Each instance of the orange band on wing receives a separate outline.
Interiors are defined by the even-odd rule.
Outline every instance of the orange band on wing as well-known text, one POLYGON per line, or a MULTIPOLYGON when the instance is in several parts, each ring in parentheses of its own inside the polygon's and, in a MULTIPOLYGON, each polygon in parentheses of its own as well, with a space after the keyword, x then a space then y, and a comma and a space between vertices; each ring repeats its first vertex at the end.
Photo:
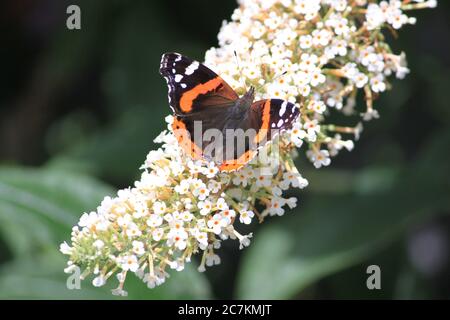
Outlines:
POLYGON ((196 145, 191 139, 189 132, 186 129, 186 125, 181 121, 175 118, 173 122, 172 127, 174 134, 179 144, 185 152, 189 155, 195 160, 202 159, 202 152, 201 148, 196 145))
POLYGON ((218 87, 222 83, 222 79, 218 77, 205 82, 207 83, 200 84, 196 86, 190 90, 185 92, 181 97, 180 102, 180 107, 182 111, 186 113, 192 111, 193 101, 200 95, 212 91, 218 87))
POLYGON ((262 121, 261 127, 254 139, 255 144, 258 144, 266 138, 269 129, 270 123, 270 117, 271 101, 269 98, 264 104, 263 108, 262 121))
POLYGON ((256 153, 256 151, 252 150, 248 150, 237 159, 228 160, 224 162, 219 166, 219 170, 224 172, 236 170, 242 167, 246 164, 253 158, 256 153))

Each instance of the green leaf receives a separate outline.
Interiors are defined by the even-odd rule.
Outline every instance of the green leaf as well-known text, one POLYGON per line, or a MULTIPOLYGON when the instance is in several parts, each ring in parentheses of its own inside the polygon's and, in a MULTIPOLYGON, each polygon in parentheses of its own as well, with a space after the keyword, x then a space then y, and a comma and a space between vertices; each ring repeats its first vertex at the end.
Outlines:
POLYGON ((55 249, 59 242, 69 237, 70 230, 83 212, 95 209, 105 195, 113 195, 113 189, 98 181, 89 177, 64 171, 23 168, 0 168, 0 218, 1 224, 0 229, 2 237, 12 252, 16 255, 20 255, 28 250, 43 246, 54 245, 55 249))
POLYGON ((2 168, 0 171, 0 201, 6 203, 11 203, 43 217, 70 227, 75 223, 82 212, 95 209, 98 205, 103 197, 114 194, 112 188, 90 177, 59 170, 45 170, 18 168, 2 168))
POLYGON ((17 206, 4 202, 0 201, 0 234, 2 239, 13 256, 18 257, 25 255, 34 248, 41 246, 51 246, 57 242, 49 225, 36 216, 31 214, 26 210, 17 206))

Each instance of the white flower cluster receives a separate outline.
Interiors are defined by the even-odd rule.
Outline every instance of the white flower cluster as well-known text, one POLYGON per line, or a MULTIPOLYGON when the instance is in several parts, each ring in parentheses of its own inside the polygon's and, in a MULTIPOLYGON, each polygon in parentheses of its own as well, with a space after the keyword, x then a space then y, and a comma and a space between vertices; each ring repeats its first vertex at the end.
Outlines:
POLYGON ((338 111, 348 116, 357 113, 356 100, 359 90, 365 95, 366 107, 359 112, 365 121, 378 117, 378 111, 373 108, 374 97, 389 88, 388 77, 393 74, 401 80, 409 71, 404 53, 397 55, 392 52, 380 28, 398 29, 407 24, 413 24, 416 20, 404 14, 406 10, 435 7, 437 1, 409 0, 372 1, 322 0, 260 0, 239 0, 241 6, 233 13, 231 22, 224 24, 219 35, 220 47, 207 50, 205 62, 241 93, 245 90, 241 77, 241 72, 247 86, 252 85, 258 88, 257 98, 277 98, 284 99, 301 106, 302 119, 295 127, 291 139, 298 148, 306 140, 309 149, 306 154, 316 167, 330 165, 330 156, 335 156, 344 145, 347 150, 354 148, 351 140, 342 140, 344 134, 352 134, 356 141, 362 129, 362 124, 358 123, 351 128, 327 124, 327 116, 338 111), (235 51, 239 57, 240 69, 236 63, 234 57, 235 51))
MULTIPOLYGON (((220 258, 214 251, 220 247, 220 241, 230 238, 238 240, 241 249, 249 245, 252 234, 242 235, 235 228, 236 220, 243 224, 250 224, 256 215, 261 219, 268 215, 282 215, 286 204, 290 209, 296 206, 296 198, 283 198, 281 193, 291 187, 304 188, 309 184, 297 171, 290 157, 281 157, 284 162, 269 175, 266 169, 277 159, 267 158, 266 162, 255 161, 233 174, 220 173, 214 163, 194 162, 183 156, 171 131, 165 130, 154 141, 162 143, 162 147, 149 153, 143 167, 144 171, 140 180, 135 182, 134 188, 120 190, 115 198, 106 197, 95 212, 83 214, 77 226, 72 229, 72 248, 66 243, 61 244, 61 251, 71 256, 68 273, 74 265, 83 265, 86 271, 83 277, 94 273, 93 286, 102 286, 113 273, 118 272, 119 286, 113 294, 126 295, 123 285, 128 271, 135 273, 151 288, 163 283, 168 275, 166 268, 182 271, 186 262, 190 262, 192 254, 202 251, 203 255, 198 271, 204 271, 206 266, 210 266, 220 263, 220 258), (264 204, 264 209, 260 214, 256 208, 260 203, 264 204)), ((166 119, 170 127, 173 117, 169 115, 166 119)))
MULTIPOLYGON (((391 1, 382 1, 378 4, 379 3, 371 3, 368 5, 366 14, 367 28, 369 30, 373 30, 378 28, 386 23, 393 27, 395 29, 400 29, 403 25, 408 24, 415 24, 416 19, 412 17, 408 17, 407 15, 403 13, 403 9, 407 8, 407 4, 413 1, 389 0, 391 1)), ((434 8, 437 4, 437 0, 426 1, 422 0, 416 0, 413 2, 421 3, 421 7, 425 7, 434 8)))
MULTIPOLYGON (((239 8, 233 13, 231 22, 224 24, 219 35, 219 48, 212 48, 206 53, 205 62, 241 94, 245 89, 240 76, 247 86, 252 85, 258 88, 257 98, 281 98, 300 105, 301 117, 290 131, 277 138, 279 145, 276 152, 273 144, 267 144, 264 150, 268 157, 253 161, 238 171, 230 173, 220 172, 214 163, 194 162, 183 155, 170 128, 154 140, 163 147, 148 154, 140 180, 131 188, 120 190, 115 198, 106 197, 95 212, 85 213, 72 231, 71 244, 63 243, 59 249, 70 257, 66 272, 77 266, 84 268, 83 277, 94 274, 93 286, 102 286, 115 273, 120 284, 112 293, 125 296, 124 283, 128 272, 135 273, 151 288, 164 283, 169 269, 182 270, 194 253, 203 252, 199 271, 221 262, 216 252, 222 241, 229 238, 238 240, 241 248, 249 245, 252 234, 242 235, 234 228, 241 224, 250 224, 256 216, 260 222, 268 215, 283 215, 286 207, 293 208, 297 203, 297 198, 283 198, 283 192, 291 187, 304 188, 309 184, 297 170, 293 162, 294 148, 307 144, 306 154, 316 168, 329 165, 333 156, 343 149, 352 150, 354 145, 352 139, 343 139, 343 135, 353 135, 357 140, 362 129, 361 123, 347 127, 333 125, 325 122, 332 111, 350 115, 356 113, 356 97, 359 90, 365 94, 366 108, 362 115, 365 121, 379 116, 373 105, 374 97, 389 88, 387 77, 393 74, 402 79, 408 72, 404 54, 394 55, 381 32, 382 27, 397 29, 405 24, 415 22, 404 14, 405 10, 435 6, 435 1, 404 1, 326 0, 241 0, 239 8), (240 67, 235 63, 234 52, 239 56, 240 67)), ((169 124, 174 120, 170 115, 166 120, 169 124)))

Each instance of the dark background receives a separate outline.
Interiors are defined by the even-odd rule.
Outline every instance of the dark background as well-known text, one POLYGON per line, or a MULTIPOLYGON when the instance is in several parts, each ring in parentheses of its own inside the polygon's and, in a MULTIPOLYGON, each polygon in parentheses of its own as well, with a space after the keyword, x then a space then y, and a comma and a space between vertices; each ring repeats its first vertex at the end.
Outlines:
MULTIPOLYGON (((148 151, 156 147, 151 140, 165 127, 164 118, 169 112, 165 81, 157 74, 161 53, 176 50, 201 61, 207 48, 217 45, 216 37, 223 20, 228 19, 236 5, 234 1, 119 1, 22 1, 3 1, 0 7, 0 172, 0 298, 111 298, 107 288, 95 289, 86 281, 82 283, 83 290, 68 291, 65 287, 64 258, 57 250, 59 243, 70 238, 70 230, 83 211, 94 209, 105 195, 113 195, 116 189, 130 186, 140 175, 139 169, 148 151), (70 3, 81 6, 81 30, 66 30, 66 8, 70 3)), ((222 264, 202 274, 196 272, 197 260, 186 271, 172 276, 164 286, 151 291, 132 278, 127 285, 131 298, 300 298, 317 299, 376 298, 397 299, 420 298, 450 298, 450 205, 449 201, 450 99, 449 59, 450 55, 449 1, 440 1, 438 8, 408 13, 418 18, 417 25, 403 27, 399 39, 391 39, 394 52, 406 51, 411 72, 404 81, 393 81, 394 88, 375 102, 382 118, 366 124, 362 137, 352 153, 342 152, 328 168, 316 170, 301 155, 297 166, 311 184, 306 190, 289 192, 299 197, 299 206, 281 218, 270 218, 262 225, 252 224, 246 232, 254 231, 253 244, 241 252, 236 242, 226 241, 220 252, 222 264), (366 268, 373 263, 381 268, 381 290, 368 290, 366 268)), ((354 126, 358 119, 337 117, 331 121, 354 126)))

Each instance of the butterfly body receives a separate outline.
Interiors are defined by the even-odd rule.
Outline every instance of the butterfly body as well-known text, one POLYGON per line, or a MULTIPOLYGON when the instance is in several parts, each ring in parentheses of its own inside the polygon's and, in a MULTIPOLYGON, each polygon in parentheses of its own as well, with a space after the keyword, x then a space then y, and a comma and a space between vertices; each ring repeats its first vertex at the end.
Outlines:
POLYGON ((241 97, 219 76, 202 64, 177 53, 165 53, 161 59, 160 73, 167 80, 169 104, 174 114, 174 120, 172 128, 179 143, 185 152, 194 159, 201 159, 215 162, 221 171, 232 171, 240 168, 251 160, 257 154, 257 149, 269 141, 277 134, 292 127, 293 122, 299 117, 299 110, 295 105, 284 100, 274 99, 261 100, 254 102, 256 90, 252 87, 241 97))
POLYGON ((240 123, 245 121, 249 116, 249 112, 254 99, 254 89, 252 86, 249 91, 244 94, 243 96, 236 100, 234 104, 227 113, 227 120, 225 125, 224 130, 229 129, 236 129, 240 127, 240 123))

